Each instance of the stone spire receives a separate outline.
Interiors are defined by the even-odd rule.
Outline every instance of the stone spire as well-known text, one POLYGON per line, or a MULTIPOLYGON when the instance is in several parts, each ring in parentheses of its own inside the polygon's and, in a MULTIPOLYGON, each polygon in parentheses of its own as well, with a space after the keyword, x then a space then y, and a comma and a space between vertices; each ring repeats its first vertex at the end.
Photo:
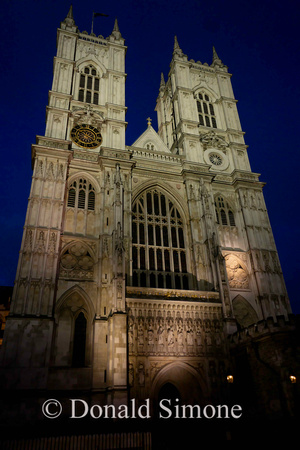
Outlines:
POLYGON ((73 15, 73 5, 71 4, 67 15, 63 22, 61 23, 61 27, 64 29, 68 29, 74 31, 78 30, 77 29, 73 15))
POLYGON ((174 46, 173 53, 173 57, 176 56, 181 58, 187 60, 187 56, 183 53, 178 43, 177 37, 175 34, 174 41, 174 46))
POLYGON ((118 22, 117 18, 116 18, 114 23, 114 27, 111 35, 112 36, 117 40, 121 39, 122 37, 122 36, 119 29, 118 22))
POLYGON ((163 88, 165 86, 165 82, 163 73, 161 73, 161 75, 160 88, 163 88))
POLYGON ((213 47, 213 58, 212 65, 214 66, 216 65, 223 66, 222 60, 218 57, 218 55, 214 46, 213 47))
POLYGON ((179 45, 177 38, 177 37, 175 34, 174 41, 174 46, 173 53, 183 54, 182 53, 182 51, 179 45))
POLYGON ((69 11, 65 19, 66 20, 64 20, 68 27, 69 25, 70 27, 75 25, 75 23, 73 15, 73 5, 71 4, 69 11))

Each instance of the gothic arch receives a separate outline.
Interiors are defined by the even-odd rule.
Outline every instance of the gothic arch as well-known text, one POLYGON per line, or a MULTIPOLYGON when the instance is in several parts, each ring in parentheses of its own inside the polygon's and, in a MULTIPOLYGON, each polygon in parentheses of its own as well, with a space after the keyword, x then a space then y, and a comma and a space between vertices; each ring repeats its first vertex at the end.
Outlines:
POLYGON ((159 394, 164 385, 168 383, 172 384, 176 388, 180 395, 183 404, 198 404, 205 403, 210 394, 209 388, 202 375, 192 366, 184 362, 178 361, 174 361, 161 368, 154 378, 151 386, 150 395, 154 405, 157 404, 159 398, 159 394))
POLYGON ((94 275, 94 269, 96 262, 96 258, 95 254, 93 250, 85 241, 77 240, 73 240, 64 246, 60 255, 60 277, 65 278, 81 279, 84 280, 89 279, 93 279, 94 275))
POLYGON ((77 297, 81 297, 84 302, 86 306, 86 310, 91 321, 92 319, 93 321, 95 314, 95 308, 90 298, 86 292, 86 291, 82 289, 79 285, 76 284, 62 294, 56 304, 55 311, 55 317, 57 320, 57 316, 60 312, 65 306, 68 300, 75 294, 77 294, 77 297))
POLYGON ((232 209, 235 212, 237 208, 236 207, 233 200, 229 198, 228 197, 226 193, 218 191, 219 192, 217 192, 213 194, 215 200, 218 196, 220 196, 224 198, 224 199, 232 209))
POLYGON ((195 99, 196 97, 199 93, 204 92, 212 96, 213 102, 217 102, 215 101, 219 99, 219 96, 214 90, 202 83, 198 84, 200 85, 195 86, 193 90, 194 96, 195 99))
POLYGON ((92 335, 93 321, 95 314, 94 306, 89 297, 83 289, 77 285, 75 285, 63 294, 57 302, 55 310, 55 321, 56 327, 55 334, 54 359, 54 364, 58 366, 65 366, 70 367, 74 358, 74 353, 78 349, 74 348, 76 321, 80 315, 86 319, 86 326, 83 337, 85 341, 84 358, 83 366, 88 366, 91 364, 92 350, 92 335))
POLYGON ((84 178, 90 181, 90 182, 94 187, 96 191, 96 193, 100 193, 100 186, 98 181, 94 176, 89 173, 82 171, 72 174, 68 179, 68 188, 69 188, 73 181, 74 181, 79 178, 84 178))
POLYGON ((142 192, 152 188, 156 188, 169 197, 173 197, 175 203, 177 208, 178 208, 180 213, 185 217, 189 217, 189 212, 187 204, 179 193, 171 186, 166 183, 162 182, 158 179, 157 180, 151 179, 153 180, 146 181, 140 184, 137 188, 133 189, 132 198, 132 203, 133 205, 142 192))
POLYGON ((79 72, 86 66, 90 64, 96 66, 96 69, 98 69, 100 73, 99 74, 100 77, 102 77, 107 71, 106 67, 93 55, 91 55, 82 58, 76 62, 76 68, 79 72))
POLYGON ((232 301, 232 303, 234 315, 238 323, 241 328, 245 328, 257 322, 258 321, 258 317, 254 309, 250 304, 244 297, 239 294, 232 301))
POLYGON ((214 194, 214 198, 216 218, 218 224, 223 225, 236 226, 236 208, 232 200, 227 198, 225 194, 221 192, 214 194))
POLYGON ((78 243, 82 244, 83 246, 87 248, 87 249, 91 255, 95 263, 96 259, 95 260, 96 256, 94 251, 90 245, 88 243, 84 241, 72 240, 72 241, 67 243, 63 246, 61 255, 69 248, 73 245, 73 244, 78 243))

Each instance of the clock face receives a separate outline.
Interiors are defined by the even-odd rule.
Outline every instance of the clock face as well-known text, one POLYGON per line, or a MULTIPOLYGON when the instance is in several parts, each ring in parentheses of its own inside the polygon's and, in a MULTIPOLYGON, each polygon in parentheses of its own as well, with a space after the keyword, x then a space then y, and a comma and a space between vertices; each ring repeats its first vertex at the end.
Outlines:
POLYGON ((211 163, 218 166, 222 164, 223 161, 222 160, 221 156, 215 153, 211 153, 209 156, 209 159, 211 163))
POLYGON ((88 148, 95 148, 101 145, 102 141, 102 136, 98 129, 90 125, 84 124, 80 124, 82 125, 77 125, 72 129, 70 134, 72 141, 81 147, 88 148))

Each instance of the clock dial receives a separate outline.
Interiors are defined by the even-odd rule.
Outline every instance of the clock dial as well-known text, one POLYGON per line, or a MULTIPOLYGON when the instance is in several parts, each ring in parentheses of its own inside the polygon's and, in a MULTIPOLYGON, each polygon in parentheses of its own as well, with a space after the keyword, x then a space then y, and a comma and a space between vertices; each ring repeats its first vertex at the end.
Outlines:
POLYGON ((82 125, 77 125, 72 129, 70 134, 72 141, 81 147, 88 148, 96 148, 101 145, 102 141, 102 137, 100 131, 96 128, 90 125, 84 124, 80 124, 82 125))

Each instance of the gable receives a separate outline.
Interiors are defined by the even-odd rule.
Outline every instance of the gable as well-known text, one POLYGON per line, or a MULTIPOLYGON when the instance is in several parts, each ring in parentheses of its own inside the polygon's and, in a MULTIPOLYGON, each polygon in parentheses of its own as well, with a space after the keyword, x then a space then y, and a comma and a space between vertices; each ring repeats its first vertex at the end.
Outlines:
POLYGON ((163 141, 150 124, 147 129, 145 131, 132 145, 132 147, 144 148, 145 149, 151 151, 158 151, 162 152, 171 153, 163 141))

